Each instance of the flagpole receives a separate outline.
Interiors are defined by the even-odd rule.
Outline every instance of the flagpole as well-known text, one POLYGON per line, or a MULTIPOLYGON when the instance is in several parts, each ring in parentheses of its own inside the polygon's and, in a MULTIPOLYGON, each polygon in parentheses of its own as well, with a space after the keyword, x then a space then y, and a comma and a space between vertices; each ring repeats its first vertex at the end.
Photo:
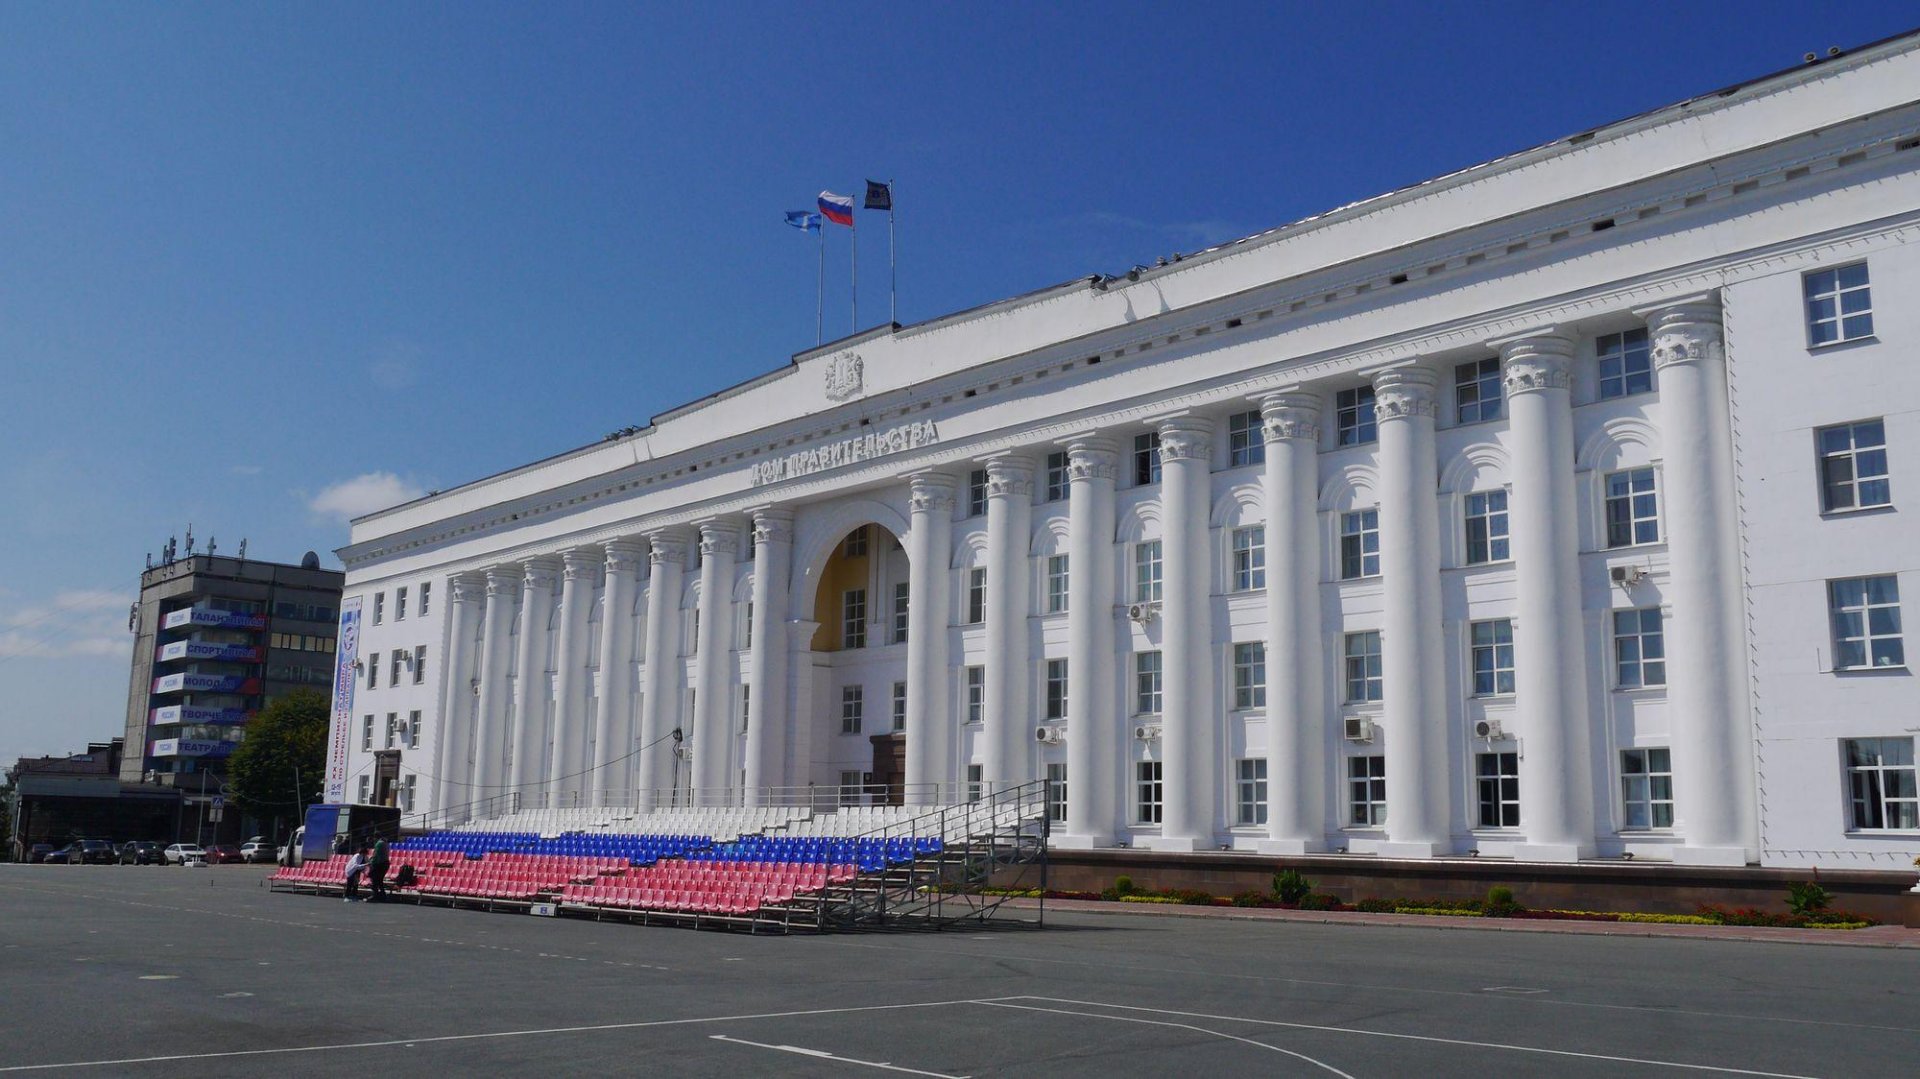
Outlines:
MULTIPOLYGON (((852 328, 850 330, 850 335, 858 332, 857 297, 857 228, 850 227, 851 264, 851 282, 850 287, 852 328)), ((849 216, 853 212, 849 209, 849 216)))
POLYGON ((894 181, 890 178, 888 182, 890 287, 890 324, 897 324, 897 257, 895 243, 894 181))
POLYGON ((818 257, 816 319, 816 348, 823 343, 824 277, 824 219, 816 230, 818 237, 818 257))

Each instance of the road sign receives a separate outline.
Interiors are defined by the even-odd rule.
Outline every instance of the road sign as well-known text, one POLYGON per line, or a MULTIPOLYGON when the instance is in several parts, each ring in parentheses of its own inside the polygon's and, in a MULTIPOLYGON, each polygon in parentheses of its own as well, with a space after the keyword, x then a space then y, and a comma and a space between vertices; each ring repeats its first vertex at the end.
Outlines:
POLYGON ((210 798, 209 820, 213 823, 219 823, 223 821, 224 801, 224 796, 217 794, 210 798))

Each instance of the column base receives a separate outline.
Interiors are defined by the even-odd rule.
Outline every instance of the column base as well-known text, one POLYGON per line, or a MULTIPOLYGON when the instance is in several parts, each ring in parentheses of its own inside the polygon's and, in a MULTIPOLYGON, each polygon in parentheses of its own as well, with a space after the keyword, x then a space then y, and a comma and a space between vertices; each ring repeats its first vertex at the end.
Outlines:
POLYGON ((1572 863, 1594 855, 1593 847, 1570 843, 1520 843, 1512 847, 1512 857, 1517 861, 1572 863))
POLYGON ((1256 853, 1271 855, 1298 856, 1323 852, 1327 849, 1324 840, 1274 839, 1260 839, 1255 846, 1256 853))
POLYGON ((1741 867, 1755 861, 1747 849, 1735 847, 1709 847, 1682 846, 1671 848, 1673 864, 1679 865, 1741 867))
POLYGON ((1202 841, 1193 837, 1165 836, 1156 836, 1152 837, 1143 837, 1139 845, 1150 850, 1172 852, 1193 852, 1210 849, 1210 845, 1203 845, 1202 841))
POLYGON ((1056 833, 1049 837, 1049 845, 1057 849, 1066 850, 1090 850, 1112 845, 1112 839, 1091 835, 1067 834, 1056 833))
POLYGON ((1377 857, 1392 859, 1427 859, 1446 856, 1453 853, 1452 844, 1444 842, 1422 841, 1389 841, 1378 842, 1374 852, 1377 857))

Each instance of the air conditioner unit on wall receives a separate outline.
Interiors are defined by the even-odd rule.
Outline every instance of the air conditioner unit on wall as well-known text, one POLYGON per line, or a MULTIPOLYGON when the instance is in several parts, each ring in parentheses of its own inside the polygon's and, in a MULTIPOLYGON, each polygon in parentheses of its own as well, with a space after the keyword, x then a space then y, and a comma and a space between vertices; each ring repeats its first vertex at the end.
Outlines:
POLYGON ((1372 719, 1365 716, 1351 716, 1344 719, 1344 735, 1347 740, 1359 742, 1370 742, 1374 735, 1374 728, 1372 719))
POLYGON ((1159 604, 1151 602, 1139 602, 1129 605, 1127 612, 1129 620, 1140 624, 1144 624, 1152 621, 1158 616, 1159 604))
POLYGON ((1159 724, 1138 725, 1134 729, 1134 735, 1137 740, 1145 742, 1159 739, 1161 735, 1161 728, 1159 724))
POLYGON ((1065 732, 1063 728, 1052 726, 1040 726, 1035 729, 1035 742, 1043 744, 1062 744, 1065 740, 1065 732))
POLYGON ((1500 723, 1496 720, 1483 719, 1475 722, 1474 727, 1474 733, 1476 737, 1488 740, 1497 740, 1504 737, 1504 731, 1500 723))
POLYGON ((1611 567, 1609 572, 1612 583, 1624 586, 1630 586, 1636 584, 1646 576, 1645 570, 1641 566, 1635 565, 1622 565, 1611 567))

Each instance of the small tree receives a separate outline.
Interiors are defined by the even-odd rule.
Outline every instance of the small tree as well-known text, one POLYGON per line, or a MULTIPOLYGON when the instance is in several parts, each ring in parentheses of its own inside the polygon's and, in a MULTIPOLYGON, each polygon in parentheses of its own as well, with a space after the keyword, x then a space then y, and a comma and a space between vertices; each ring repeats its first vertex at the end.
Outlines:
POLYGON ((247 724, 246 736, 229 760, 228 774, 233 796, 247 812, 262 818, 297 819, 305 806, 318 799, 325 765, 329 720, 328 698, 317 690, 300 689, 272 701, 247 724))

